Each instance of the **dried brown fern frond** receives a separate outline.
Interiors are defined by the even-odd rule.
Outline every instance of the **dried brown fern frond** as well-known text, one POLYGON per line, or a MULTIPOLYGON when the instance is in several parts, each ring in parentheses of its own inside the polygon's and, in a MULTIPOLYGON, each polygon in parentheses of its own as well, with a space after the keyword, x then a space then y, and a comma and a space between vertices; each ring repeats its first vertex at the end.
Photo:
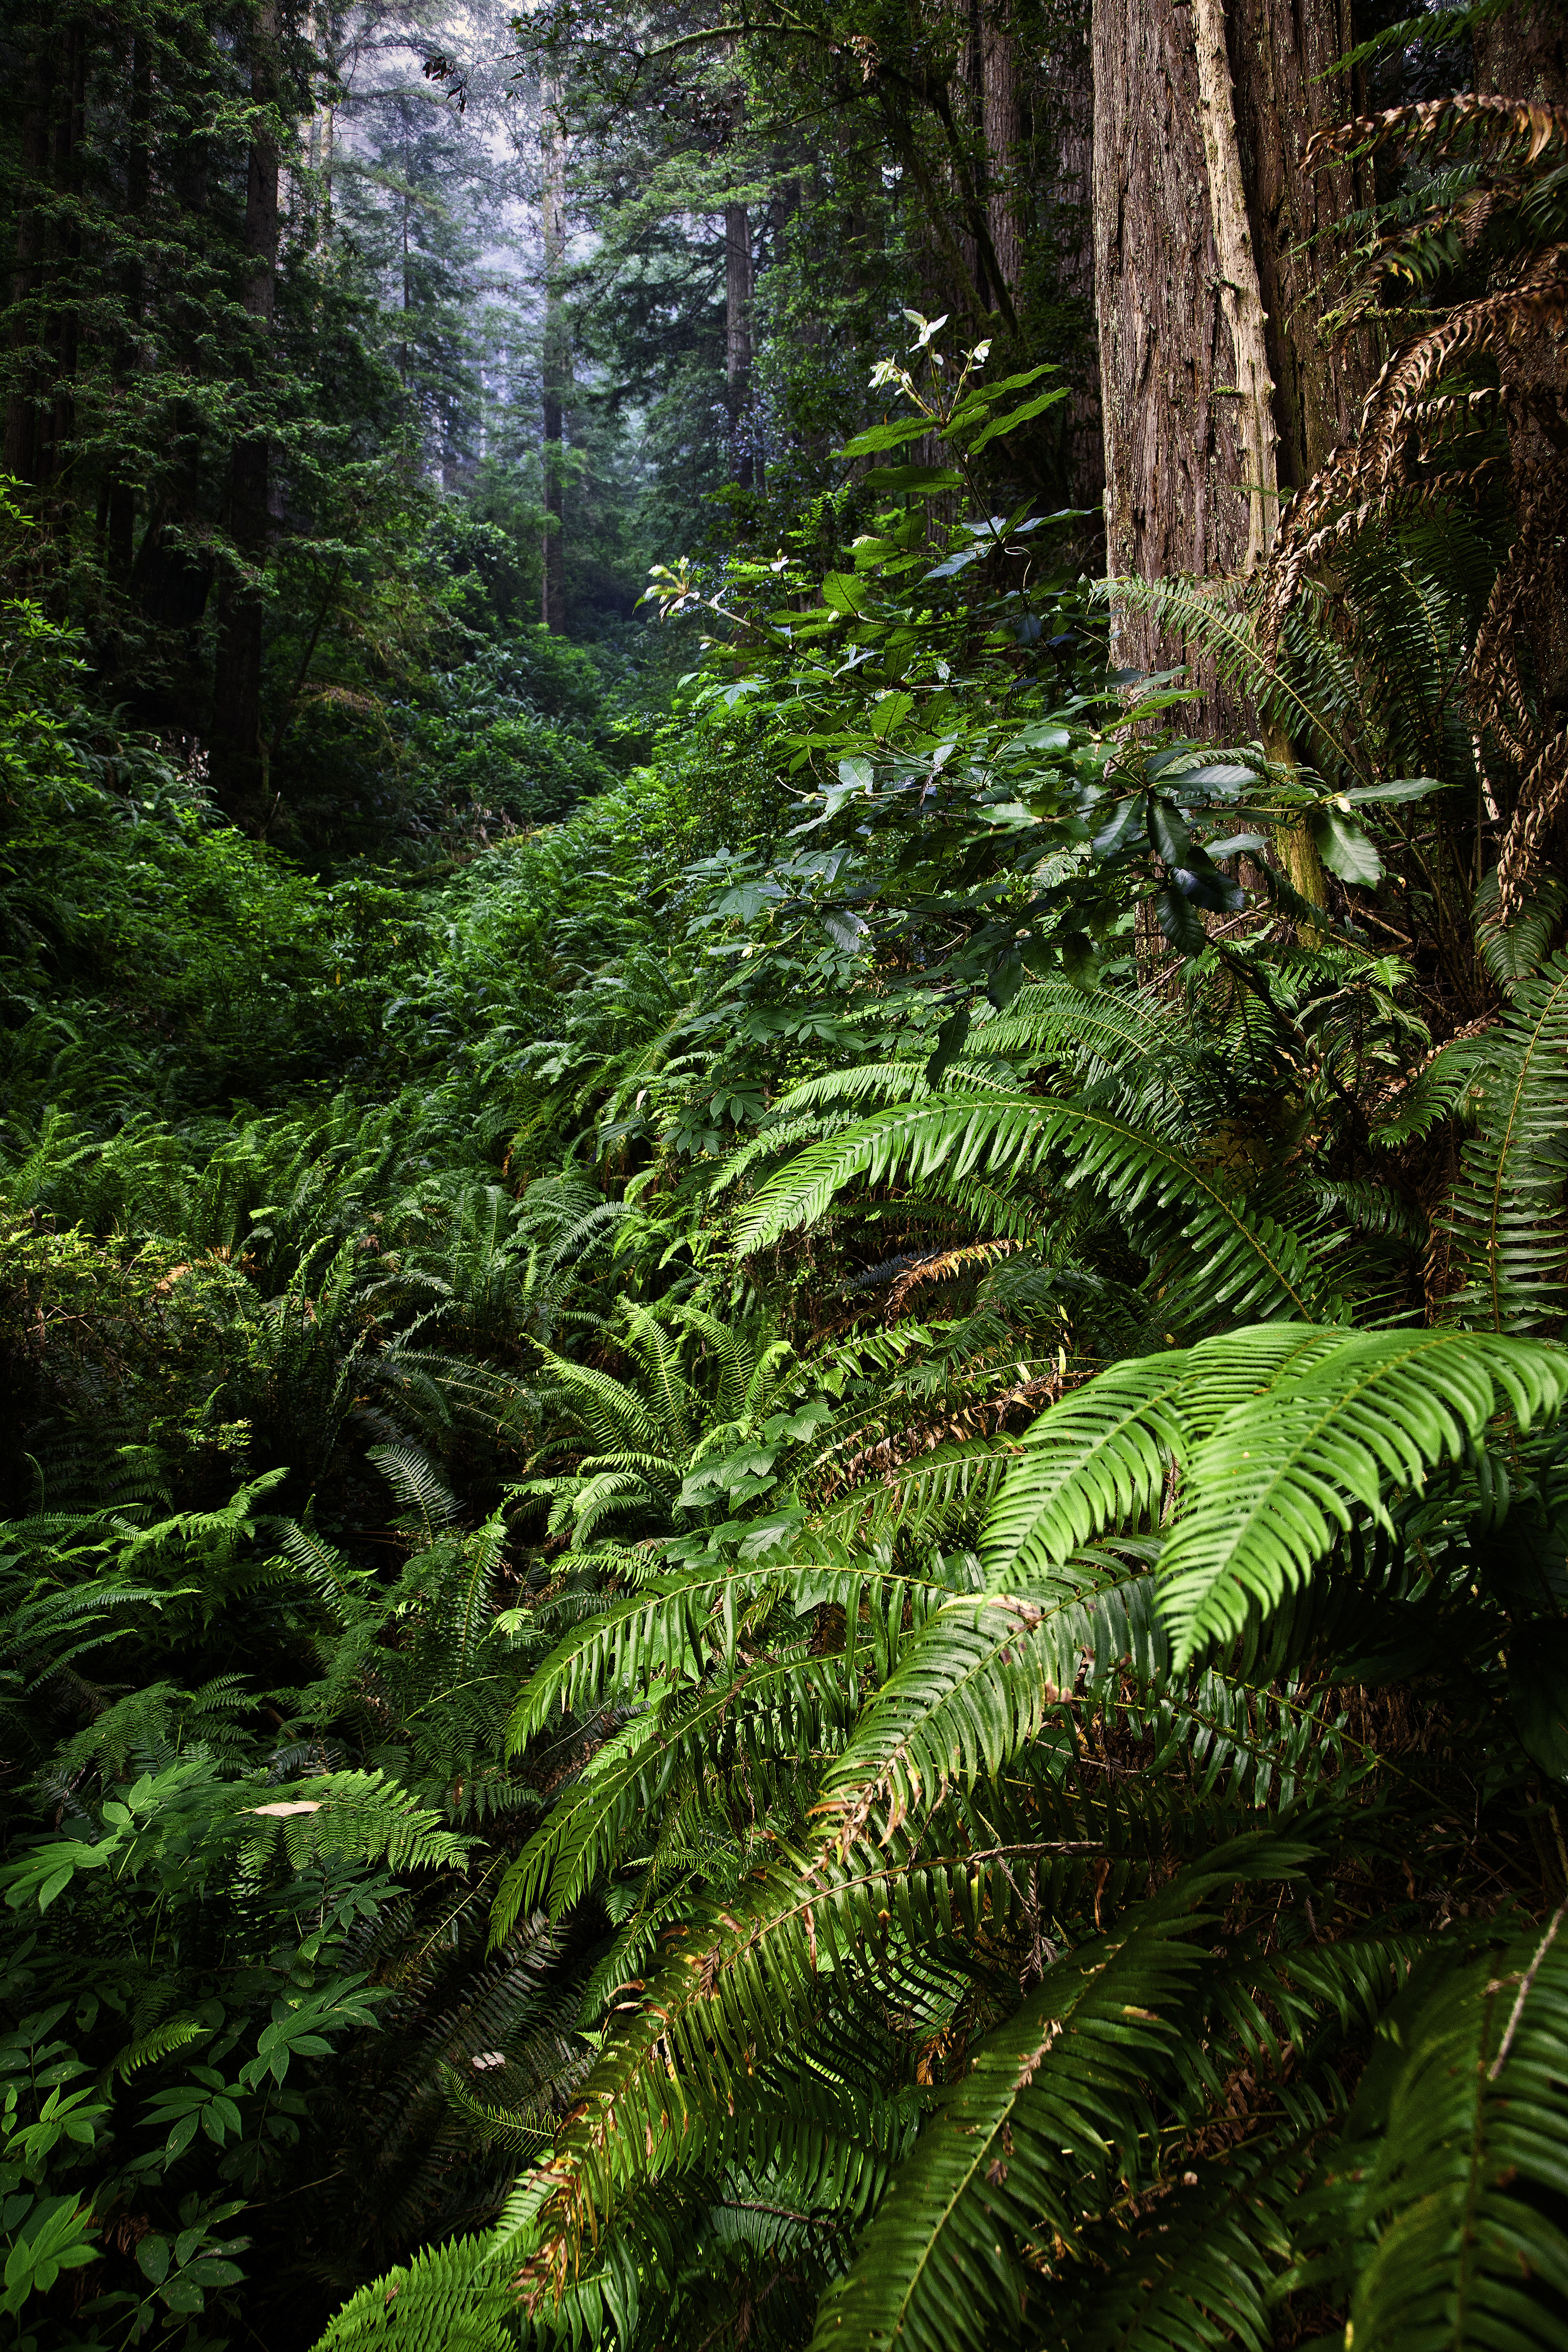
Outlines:
POLYGON ((1498 908, 1504 923, 1516 918, 1523 908, 1539 869, 1543 846, 1552 825, 1568 805, 1568 728, 1566 724, 1546 741, 1524 782, 1498 862, 1498 908))
POLYGON ((1386 362, 1365 403, 1355 454, 1355 473, 1383 488, 1402 476, 1403 446, 1417 409, 1437 383, 1462 363, 1484 352, 1496 356, 1503 347, 1568 317, 1568 245, 1553 245, 1529 258, 1510 281, 1475 300, 1462 304, 1436 326, 1412 339, 1386 362))
POLYGON ((1330 126, 1312 135, 1304 156, 1308 169, 1331 168, 1396 140, 1415 152, 1463 141, 1473 154, 1497 160, 1517 156, 1531 164, 1551 146, 1568 144, 1568 105, 1468 92, 1393 108, 1330 126))
POLYGON ((1546 485, 1538 479, 1526 486, 1517 536, 1498 574, 1478 635, 1470 663, 1470 700, 1473 715, 1520 765, 1531 768, 1541 749, 1519 657, 1535 604, 1556 584, 1561 589, 1560 493, 1568 484, 1546 485))
MULTIPOLYGON (((1368 528, 1392 528, 1424 508, 1471 493, 1502 461, 1500 452, 1463 468, 1443 469, 1443 446, 1492 408, 1508 420, 1516 451, 1521 426, 1530 421, 1549 436, 1557 430, 1565 407, 1561 394, 1540 380, 1458 392, 1441 387, 1458 370, 1483 356, 1504 367, 1515 352, 1547 341, 1568 322, 1568 245, 1554 244, 1530 257, 1507 281, 1409 339, 1386 362, 1365 402, 1357 440, 1338 449, 1290 503, 1259 581, 1259 641, 1271 647, 1302 580, 1332 552, 1368 528)), ((1515 459, 1522 537, 1534 499, 1530 484, 1519 478, 1515 459)))

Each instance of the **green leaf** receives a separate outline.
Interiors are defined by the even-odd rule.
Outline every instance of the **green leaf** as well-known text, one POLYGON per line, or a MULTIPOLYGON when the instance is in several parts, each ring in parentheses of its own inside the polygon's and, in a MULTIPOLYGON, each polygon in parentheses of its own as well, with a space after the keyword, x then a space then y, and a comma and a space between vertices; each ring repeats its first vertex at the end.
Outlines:
POLYGON ((857 574, 836 572, 826 575, 821 584, 821 593, 824 604, 839 614, 851 615, 863 610, 869 593, 868 583, 857 574))
POLYGON ((172 2252, 170 2242, 166 2237, 155 2231, 149 2231, 137 2241, 135 2251, 137 2263, 143 2273, 154 2286, 162 2285, 171 2268, 172 2252))
POLYGON ((975 457, 993 440, 1014 431, 1069 397, 1067 387, 1051 390, 989 422, 968 446, 967 454, 972 457, 975 457))
POLYGON ((925 1068, 926 1084, 934 1090, 940 1088, 947 1071, 961 1055, 969 1034, 972 1015, 971 1005, 965 1001, 939 1025, 933 1048, 925 1068))
POLYGON ((1381 856, 1370 837, 1331 805, 1321 803, 1307 812, 1307 824, 1325 867, 1344 881, 1365 887, 1373 887, 1381 880, 1384 869, 1381 856))
POLYGON ((930 420, 921 416, 893 421, 870 428, 857 436, 833 454, 838 458, 849 458, 902 446, 911 441, 921 437, 932 429, 930 420))
POLYGON ((876 467, 864 477, 866 488, 875 496, 908 493, 931 496, 963 488, 963 476, 952 467, 921 466, 876 467))

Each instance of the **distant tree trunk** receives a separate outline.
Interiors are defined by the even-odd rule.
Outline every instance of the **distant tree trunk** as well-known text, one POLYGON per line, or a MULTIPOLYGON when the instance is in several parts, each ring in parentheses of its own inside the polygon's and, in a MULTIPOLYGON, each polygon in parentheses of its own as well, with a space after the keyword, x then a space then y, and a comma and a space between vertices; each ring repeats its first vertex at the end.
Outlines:
POLYGON ((725 208, 726 287, 726 396, 735 478, 742 488, 752 489, 756 479, 754 435, 751 399, 752 362, 752 312, 753 283, 751 223, 747 206, 730 203, 725 208))
POLYGON ((1020 134, 1014 34, 1006 12, 1006 0, 988 0, 982 20, 980 47, 987 211, 993 253, 1004 287, 1016 303, 1020 286, 1023 247, 1016 187, 1016 153, 1020 134))
POLYGON ((49 135, 56 72, 56 44, 52 26, 41 22, 36 27, 22 107, 20 150, 20 186, 12 295, 12 342, 16 355, 6 412, 4 467, 13 478, 30 483, 36 479, 37 461, 37 396, 40 375, 41 323, 37 306, 43 285, 46 237, 44 204, 49 157, 49 135))
MULTIPOLYGON (((142 319, 144 298, 143 272, 138 238, 149 200, 151 171, 150 133, 153 63, 152 42, 144 29, 132 37, 130 64, 130 135, 127 152, 126 216, 132 226, 132 247, 125 267, 125 325, 115 354, 116 386, 122 386, 134 364, 134 334, 142 319)), ((107 562, 110 577, 121 589, 130 583, 133 556, 136 506, 135 483, 117 467, 110 478, 107 512, 107 562)))
MULTIPOLYGON (((263 828, 268 822, 266 760, 261 738, 260 700, 264 602, 259 574, 265 563, 269 535, 268 441, 264 428, 237 439, 230 456, 227 528, 240 562, 226 567, 219 591, 218 632, 210 748, 212 782, 220 805, 239 822, 263 828)), ((258 344, 248 355, 246 374, 253 383, 267 369, 265 341, 272 324, 276 283, 279 160, 271 110, 276 93, 274 48, 278 26, 276 0, 263 0, 250 28, 250 92, 255 110, 248 157, 244 242, 247 268, 242 307, 258 328, 258 344)))
POLYGON ((53 138, 52 182, 59 210, 46 240, 47 260, 44 275, 47 303, 43 337, 45 375, 53 391, 47 407, 39 409, 35 478, 39 483, 60 481, 69 466, 75 418, 74 389, 79 342, 79 282, 82 239, 72 200, 78 190, 84 129, 88 43, 86 26, 79 17, 65 29, 63 66, 64 102, 57 116, 53 138))
POLYGON ((1068 321, 1060 349, 1073 390, 1066 431, 1063 490, 1069 504, 1090 509, 1100 505, 1106 483, 1095 312, 1094 110, 1089 23, 1074 9, 1049 52, 1050 121, 1037 125, 1037 138, 1050 158, 1048 176, 1040 196, 1041 228, 1054 264, 1054 292, 1068 321))
POLYGON ((542 619, 554 634, 565 632, 563 434, 565 394, 570 364, 566 321, 560 282, 564 257, 564 152, 557 113, 557 91, 547 82, 541 89, 542 179, 542 235, 545 290, 545 316, 542 359, 542 432, 543 507, 542 619))

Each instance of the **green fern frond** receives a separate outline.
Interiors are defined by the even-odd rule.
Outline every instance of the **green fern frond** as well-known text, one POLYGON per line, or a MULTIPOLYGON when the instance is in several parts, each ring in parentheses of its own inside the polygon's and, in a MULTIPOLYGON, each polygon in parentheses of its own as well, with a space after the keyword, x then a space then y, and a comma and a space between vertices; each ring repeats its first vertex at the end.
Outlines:
POLYGON ((1484 1955, 1458 1969, 1401 2020, 1398 2039, 1373 2063, 1342 2144, 1328 2155, 1323 2170, 1335 2181, 1318 2209, 1334 2233, 1326 2267, 1342 2274, 1346 2250, 1367 2245, 1349 2307, 1355 2341, 1426 2352, 1461 2344, 1506 2346, 1508 2352, 1545 2352, 1561 2342, 1563 2299, 1568 2295, 1568 2240, 1560 2213, 1568 2168, 1568 2105, 1563 2097, 1563 2041, 1568 2019, 1568 1954, 1559 1937, 1561 1909, 1544 1929, 1500 1956, 1484 1955))
POLYGON ((1568 1297, 1568 1225, 1563 1213, 1568 1175, 1568 951, 1553 957, 1539 978, 1521 982, 1491 1042, 1496 1057, 1484 1081, 1479 1132, 1466 1146, 1447 1218, 1454 1260, 1464 1278, 1452 1309, 1468 1322, 1498 1331, 1530 1331, 1560 1317, 1568 1297))
POLYGON ((440 1827, 440 1815, 380 1770, 331 1773, 296 1783, 247 1808, 239 1818, 254 1841, 279 1838, 294 1874, 331 1855, 344 1855, 363 1863, 384 1862, 395 1871, 463 1867, 475 1842, 440 1827))
POLYGON ((1362 1511, 1373 1522, 1386 1522, 1386 1495, 1396 1486, 1421 1488, 1429 1471, 1478 1441, 1494 1414, 1507 1406, 1523 1427, 1557 1411, 1568 1391, 1568 1357, 1522 1341, 1442 1330, 1413 1333, 1346 1334, 1329 1349, 1277 1375, 1266 1396, 1237 1403, 1189 1454, 1179 1510, 1166 1536, 1159 1570, 1161 1617, 1170 1631, 1177 1669, 1205 1649, 1239 1634, 1253 1610, 1268 1613, 1306 1581, 1362 1511))
POLYGON ((1241 1841, 1180 1874, 1163 1894, 1136 1907, 1121 1929, 1058 1960, 1018 2012, 973 2047, 962 2080, 945 2093, 897 2176, 845 2279, 823 2298, 811 2352, 841 2346, 860 2352, 953 2352, 957 2347, 983 2352, 1016 2326, 1031 2275, 1021 2256, 1054 2233, 1070 2248, 1118 2176, 1137 2182, 1154 2095, 1192 2061, 1201 2011, 1193 1997, 1208 1964, 1213 1898, 1242 1878, 1293 1875, 1310 1850, 1265 1836, 1241 1841))
POLYGON ((1252 1215, 1220 1172, 1207 1172, 1160 1140, 1083 1106, 1001 1093, 970 1105, 942 1097, 899 1105, 804 1154, 768 1182, 736 1221, 736 1247, 742 1256, 772 1244, 787 1232, 819 1222, 847 1186, 862 1180, 876 1184, 900 1172, 919 1185, 960 1183, 982 1170, 988 1183, 1016 1183, 1041 1170, 1048 1155, 1059 1150, 1069 1160, 1068 1186, 1097 1186, 1121 1215, 1167 1235, 1186 1257, 1190 1280, 1233 1318, 1256 1308, 1309 1318, 1336 1310, 1304 1245, 1267 1215, 1252 1215))
POLYGON ((929 1619, 868 1705, 843 1754, 829 1767, 818 1803, 847 1846, 863 1835, 873 1807, 886 1805, 888 1831, 917 1810, 931 1811, 949 1784, 971 1788, 981 1775, 994 1776, 1037 1734, 1050 1710, 1074 1696, 1086 1651, 1092 1679, 1125 1657, 1146 1675, 1156 1671, 1163 1650, 1152 1617, 1153 1587, 1146 1568, 1102 1559, 1071 1563, 1023 1595, 1003 1592, 949 1601, 929 1619))
POLYGON ((426 1544, 433 1544, 437 1537, 454 1525, 460 1513, 457 1500, 428 1458, 408 1446, 384 1445, 370 1449, 368 1458, 376 1465, 405 1515, 411 1532, 416 1531, 426 1544))
POLYGON ((168 2020, 128 2043, 111 2062, 113 2071, 123 2078, 180 2049, 210 2037, 214 2028, 192 2017, 168 2020))
POLYGON ((982 1552, 992 1590, 1016 1590, 1112 1526, 1126 1529, 1157 1514, 1167 1476, 1184 1470, 1191 1437, 1249 1395, 1263 1391, 1292 1359, 1321 1343, 1322 1334, 1284 1322, 1218 1337, 1190 1349, 1121 1362, 1064 1398, 1036 1421, 1026 1434, 984 1535, 982 1552))

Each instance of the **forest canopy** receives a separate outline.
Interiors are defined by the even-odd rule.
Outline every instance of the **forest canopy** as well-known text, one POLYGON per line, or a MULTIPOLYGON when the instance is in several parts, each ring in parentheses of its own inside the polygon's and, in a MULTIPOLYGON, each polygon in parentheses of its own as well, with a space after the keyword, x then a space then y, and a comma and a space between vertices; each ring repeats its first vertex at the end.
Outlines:
POLYGON ((0 14, 0 2328, 17 2352, 1555 2352, 1568 2309, 1568 20, 1557 0, 1420 9, 1341 0, 9 0, 0 14))

